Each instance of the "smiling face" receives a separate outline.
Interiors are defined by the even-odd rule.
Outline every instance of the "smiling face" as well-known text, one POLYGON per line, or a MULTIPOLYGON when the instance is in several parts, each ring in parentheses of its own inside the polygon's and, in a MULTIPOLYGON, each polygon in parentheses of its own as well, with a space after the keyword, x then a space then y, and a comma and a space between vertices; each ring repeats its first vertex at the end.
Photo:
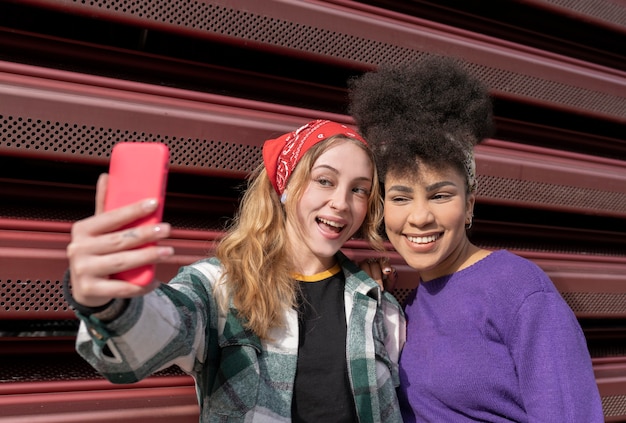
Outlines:
MULTIPOLYGON (((343 245, 362 225, 367 213, 373 177, 373 164, 364 149, 350 141, 342 140, 333 144, 317 158, 311 169, 309 179, 306 183, 302 194, 296 205, 294 214, 287 218, 287 234, 292 250, 297 271, 302 274, 314 274, 330 268, 335 262, 334 256, 343 245)), ((287 197, 291 194, 287 185, 287 197)))
POLYGON ((390 241, 398 252, 410 266, 418 271, 423 281, 427 281, 450 274, 467 266, 472 246, 466 235, 465 226, 471 219, 475 198, 474 194, 466 194, 466 182, 463 175, 451 168, 438 168, 420 164, 417 175, 400 176, 389 172, 385 179, 385 188, 384 211, 386 232, 390 241))

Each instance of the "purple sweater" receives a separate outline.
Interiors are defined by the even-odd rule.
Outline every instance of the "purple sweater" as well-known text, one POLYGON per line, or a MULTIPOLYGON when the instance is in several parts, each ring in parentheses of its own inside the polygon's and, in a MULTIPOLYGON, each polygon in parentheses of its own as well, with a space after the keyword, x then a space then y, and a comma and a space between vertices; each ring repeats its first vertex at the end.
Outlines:
POLYGON ((407 300, 406 312, 408 323, 407 342, 401 354, 399 395, 404 422, 574 422, 587 423, 604 422, 601 402, 584 336, 575 316, 545 273, 531 261, 500 249, 477 263, 452 275, 422 283, 416 293, 407 300))

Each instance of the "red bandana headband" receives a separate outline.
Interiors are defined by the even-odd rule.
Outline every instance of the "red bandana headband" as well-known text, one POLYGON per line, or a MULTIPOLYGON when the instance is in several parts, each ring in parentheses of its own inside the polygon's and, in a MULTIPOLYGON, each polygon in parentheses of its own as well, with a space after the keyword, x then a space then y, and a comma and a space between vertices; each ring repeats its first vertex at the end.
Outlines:
POLYGON ((297 164, 305 153, 314 145, 334 135, 342 135, 356 139, 367 145, 366 141, 357 133, 345 125, 327 120, 316 120, 310 122, 294 131, 283 135, 277 138, 268 140, 263 144, 263 159, 266 170, 274 188, 279 195, 283 194, 288 180, 297 164))

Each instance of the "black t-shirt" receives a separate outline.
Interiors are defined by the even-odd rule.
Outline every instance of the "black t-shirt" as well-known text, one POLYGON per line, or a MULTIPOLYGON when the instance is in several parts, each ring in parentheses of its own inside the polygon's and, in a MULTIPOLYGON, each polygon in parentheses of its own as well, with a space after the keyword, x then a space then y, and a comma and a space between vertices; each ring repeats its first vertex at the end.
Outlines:
POLYGON ((299 277, 301 292, 299 299, 299 349, 292 407, 292 422, 337 422, 351 423, 357 421, 355 408, 348 375, 346 352, 346 336, 347 330, 344 300, 345 276, 338 265, 325 272, 307 277, 299 277))

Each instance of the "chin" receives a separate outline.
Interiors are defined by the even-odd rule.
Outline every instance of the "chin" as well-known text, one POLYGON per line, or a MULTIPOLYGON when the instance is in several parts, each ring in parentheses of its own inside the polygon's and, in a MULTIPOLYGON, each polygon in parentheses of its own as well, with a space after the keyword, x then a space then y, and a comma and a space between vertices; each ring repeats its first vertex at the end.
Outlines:
POLYGON ((321 244, 317 244, 318 248, 313 251, 313 253, 316 257, 321 258, 328 258, 332 257, 338 252, 342 245, 338 243, 334 245, 330 245, 320 248, 319 245, 321 244))

